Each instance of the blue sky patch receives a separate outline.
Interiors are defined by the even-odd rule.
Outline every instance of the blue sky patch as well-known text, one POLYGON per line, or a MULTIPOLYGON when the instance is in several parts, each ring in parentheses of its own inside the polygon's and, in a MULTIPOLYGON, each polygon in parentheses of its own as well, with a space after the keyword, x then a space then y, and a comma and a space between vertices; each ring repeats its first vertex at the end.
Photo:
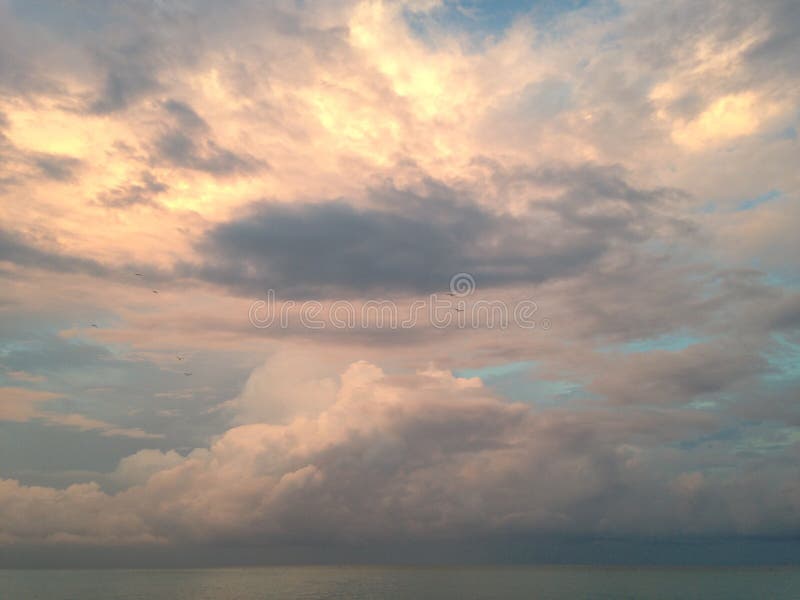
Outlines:
POLYGON ((404 17, 409 26, 416 36, 428 42, 432 37, 428 31, 431 24, 433 28, 472 34, 480 38, 488 36, 498 37, 511 27, 515 20, 524 15, 530 15, 540 25, 545 24, 565 13, 582 9, 591 5, 600 3, 587 0, 466 0, 459 2, 445 0, 441 6, 434 9, 428 13, 405 10, 404 17))
POLYGON ((536 376, 537 365, 535 361, 500 364, 476 369, 455 370, 454 374, 459 377, 479 377, 488 388, 508 399, 513 401, 530 403, 541 406, 551 406, 561 404, 573 399, 586 399, 590 397, 581 384, 573 381, 545 379, 536 376))
POLYGON ((786 335, 780 334, 773 334, 772 338, 775 343, 774 348, 763 353, 764 358, 767 360, 773 371, 766 376, 766 379, 773 382, 786 382, 800 379, 800 344, 792 341, 786 335))
POLYGON ((779 198, 783 194, 778 190, 771 190, 754 198, 743 200, 745 201, 740 202, 736 209, 736 212, 751 210, 761 205, 779 198))
POLYGON ((627 354, 657 351, 669 351, 676 352, 705 341, 704 338, 683 333, 670 333, 650 338, 643 338, 634 340, 609 348, 609 350, 617 350, 627 354))

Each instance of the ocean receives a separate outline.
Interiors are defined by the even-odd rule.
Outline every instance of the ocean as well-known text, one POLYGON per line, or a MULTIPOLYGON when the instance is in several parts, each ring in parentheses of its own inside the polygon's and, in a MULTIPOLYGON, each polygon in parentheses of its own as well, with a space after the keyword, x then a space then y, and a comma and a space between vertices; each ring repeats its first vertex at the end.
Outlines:
POLYGON ((465 567, 291 566, 206 569, 7 570, 0 570, 0 599, 9 600, 228 600, 304 599, 392 600, 575 599, 726 599, 800 599, 800 567, 752 568, 654 568, 551 566, 513 567, 465 567))

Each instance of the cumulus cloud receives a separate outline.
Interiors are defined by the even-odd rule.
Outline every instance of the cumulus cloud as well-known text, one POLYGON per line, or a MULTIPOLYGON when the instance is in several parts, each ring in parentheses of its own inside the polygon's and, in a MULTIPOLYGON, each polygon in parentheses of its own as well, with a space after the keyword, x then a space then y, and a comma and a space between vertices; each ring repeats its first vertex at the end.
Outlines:
POLYGON ((50 488, 22 486, 14 480, 0 480, 0 513, 4 526, 0 536, 0 543, 55 543, 78 544, 87 543, 128 544, 154 543, 160 541, 146 532, 146 528, 135 514, 115 514, 108 511, 108 498, 95 483, 72 485, 62 490, 50 488))
POLYGON ((237 423, 288 423, 301 415, 314 415, 333 404, 337 393, 337 373, 334 366, 337 362, 320 351, 312 352, 307 348, 287 346, 273 353, 266 362, 251 373, 241 393, 235 398, 218 407, 233 412, 237 423))
POLYGON ((109 475, 109 479, 116 485, 125 488, 143 484, 154 474, 171 468, 183 462, 184 457, 174 450, 164 452, 152 449, 145 449, 121 459, 115 471, 109 475))
POLYGON ((601 534, 716 533, 795 535, 799 510, 796 482, 777 461, 763 471, 764 459, 743 460, 732 472, 719 472, 726 459, 711 452, 695 456, 673 444, 714 426, 711 414, 641 411, 620 412, 600 408, 576 413, 559 410, 541 412, 496 398, 478 379, 465 379, 431 368, 411 374, 390 375, 372 364, 358 361, 342 372, 332 404, 278 424, 254 423, 231 428, 206 449, 198 449, 183 457, 173 452, 144 451, 123 460, 113 477, 131 486, 115 494, 104 493, 94 484, 75 485, 63 490, 23 486, 7 479, 0 488, 4 541, 104 543, 185 541, 259 543, 323 540, 353 541, 417 539, 516 532, 601 534))

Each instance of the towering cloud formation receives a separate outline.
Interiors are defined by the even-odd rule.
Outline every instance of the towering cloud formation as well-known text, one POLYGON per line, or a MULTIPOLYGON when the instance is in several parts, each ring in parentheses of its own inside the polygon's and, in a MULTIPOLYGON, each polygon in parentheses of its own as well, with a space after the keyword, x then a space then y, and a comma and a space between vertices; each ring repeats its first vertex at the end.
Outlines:
MULTIPOLYGON (((96 484, 75 485, 61 491, 4 481, 0 487, 4 539, 11 542, 44 543, 222 542, 228 540, 269 544, 292 542, 433 539, 469 534, 554 533, 584 534, 775 533, 795 532, 800 512, 800 493, 793 467, 751 458, 746 473, 705 474, 693 466, 693 460, 706 453, 671 445, 688 434, 712 431, 716 424, 711 416, 668 411, 631 410, 624 413, 602 406, 577 412, 554 409, 538 411, 495 398, 476 378, 464 379, 436 369, 392 377, 368 362, 352 363, 341 376, 329 404, 278 423, 260 422, 237 426, 221 435, 208 449, 195 449, 186 456, 144 450, 120 461, 114 480, 131 486, 114 494, 103 493, 96 484)), ((314 392, 300 381, 301 399, 314 392)), ((267 392, 260 398, 266 405, 274 401, 267 392)), ((259 398, 245 397, 242 401, 251 406, 259 398)), ((317 386, 318 394, 329 395, 326 386, 317 386)))

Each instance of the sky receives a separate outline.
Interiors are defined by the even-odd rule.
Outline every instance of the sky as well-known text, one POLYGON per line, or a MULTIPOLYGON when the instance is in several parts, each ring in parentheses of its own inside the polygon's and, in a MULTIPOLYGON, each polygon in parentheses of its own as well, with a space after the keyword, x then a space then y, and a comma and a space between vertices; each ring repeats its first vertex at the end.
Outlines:
POLYGON ((800 535, 800 64, 800 5, 793 0, 561 1, 347 0, 58 2, 0 1, 0 566, 364 561, 796 562, 800 535))

